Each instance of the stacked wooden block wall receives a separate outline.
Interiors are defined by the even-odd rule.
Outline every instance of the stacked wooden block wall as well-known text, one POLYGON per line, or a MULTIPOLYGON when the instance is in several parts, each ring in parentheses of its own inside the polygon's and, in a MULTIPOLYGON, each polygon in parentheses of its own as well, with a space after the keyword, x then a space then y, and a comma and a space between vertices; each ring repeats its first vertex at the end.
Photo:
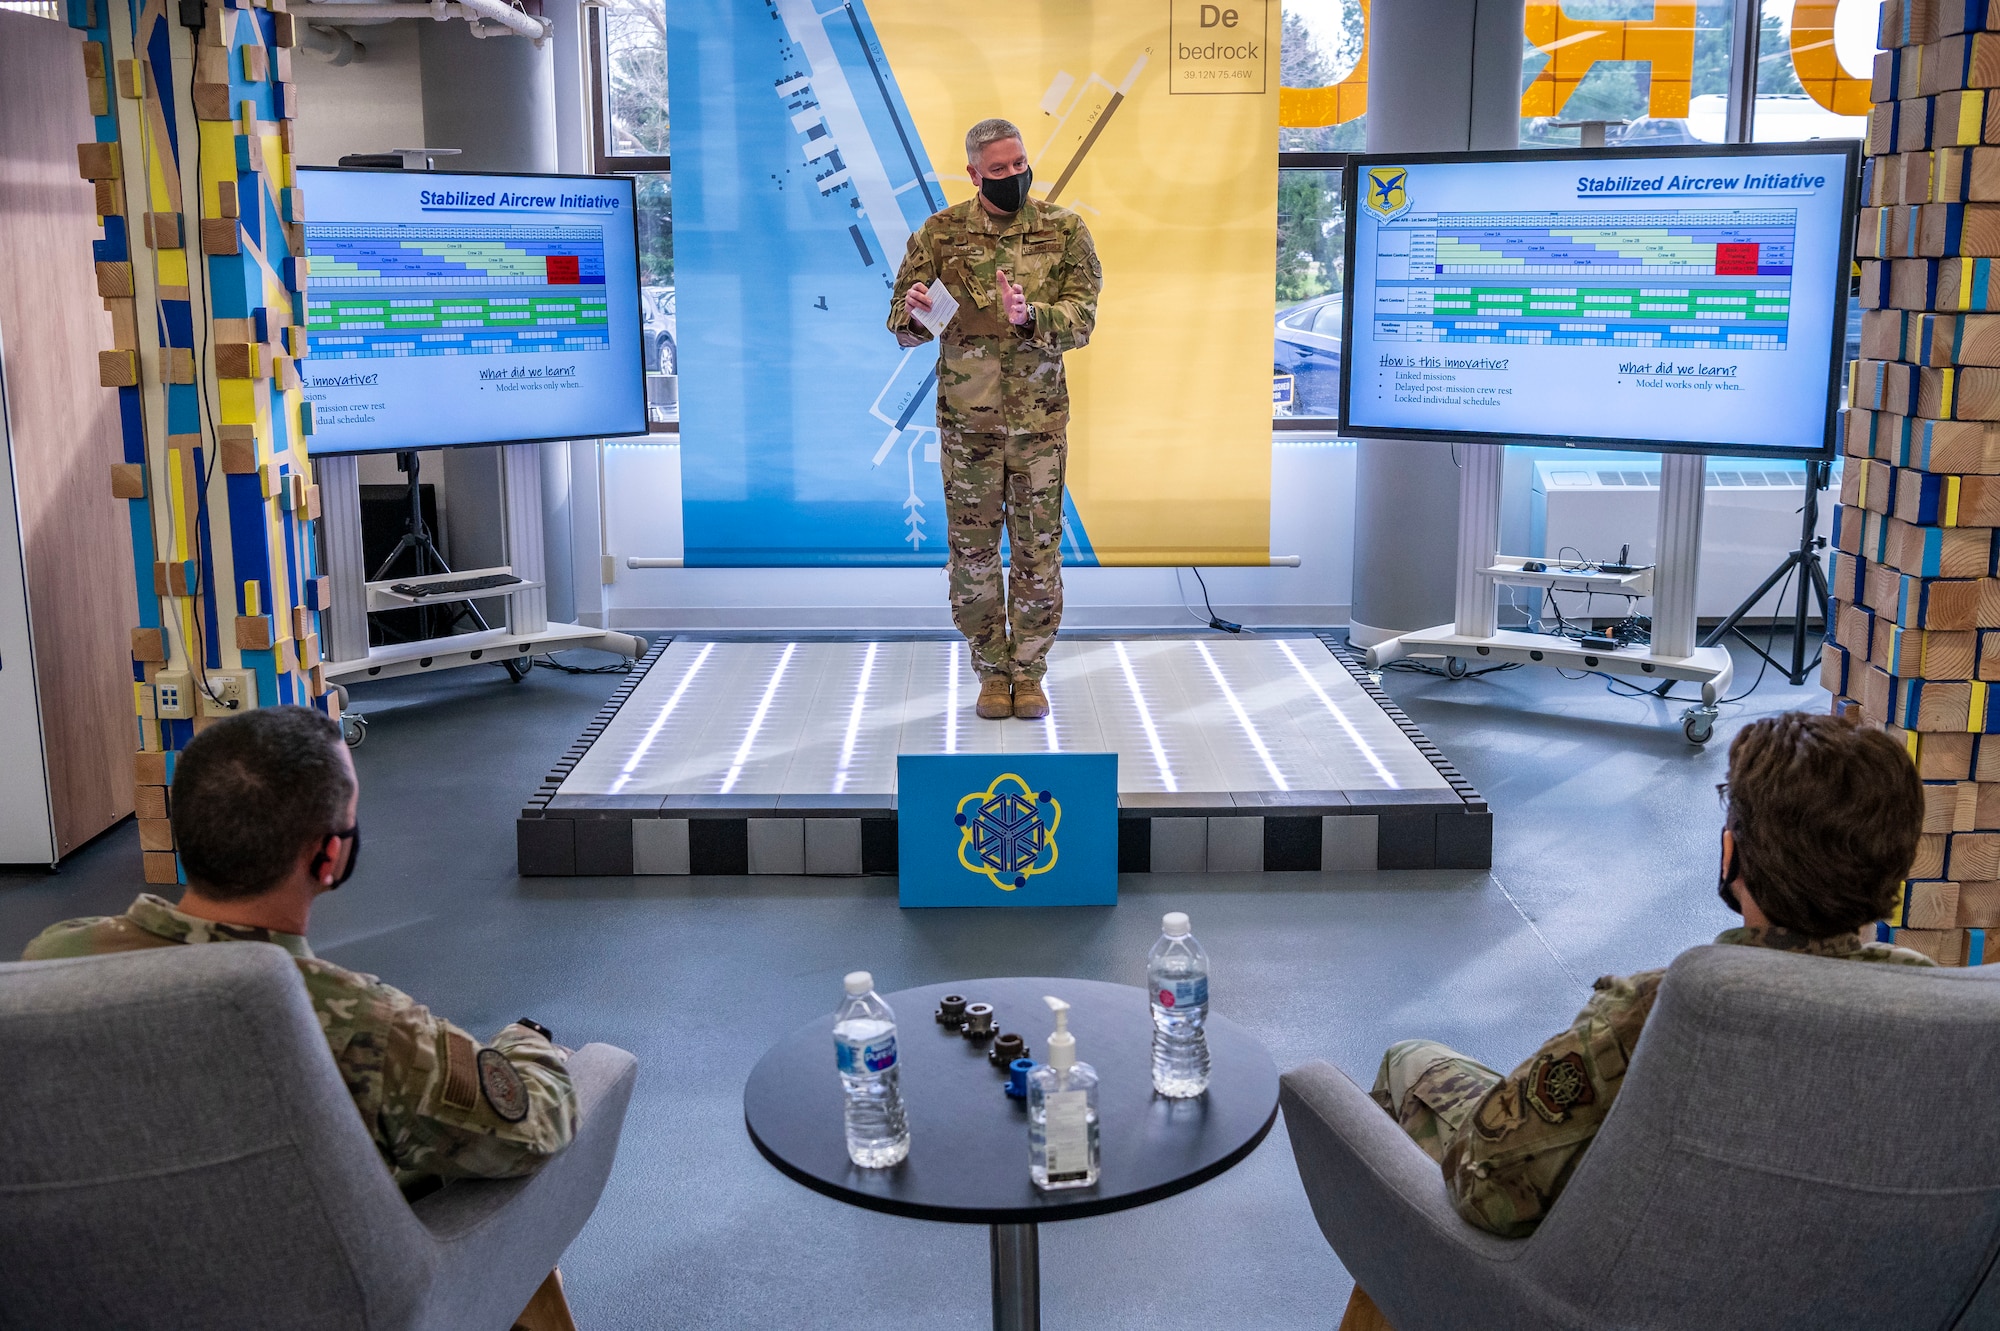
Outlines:
POLYGON ((1883 727, 1908 748, 1924 784, 1925 814, 1919 854, 1884 934, 1950 965, 2000 960, 2000 884, 2000 283, 1988 294, 1988 269, 2000 255, 2000 30, 2000 4, 1981 0, 1887 0, 1882 9, 1858 230, 1863 340, 1843 420, 1844 470, 1830 574, 1834 599, 1823 676, 1837 707, 1883 727))
POLYGON ((173 883, 179 875, 167 805, 175 755, 200 727, 231 711, 227 675, 246 685, 240 707, 299 702, 338 715, 320 667, 318 616, 326 597, 314 541, 319 499, 304 449, 312 421, 295 362, 305 353, 304 203, 292 174, 294 19, 277 0, 66 0, 69 24, 84 31, 83 67, 97 139, 77 146, 79 170, 94 186, 104 234, 94 244, 99 296, 112 316, 113 344, 99 355, 99 381, 118 395, 124 453, 107 482, 128 504, 140 613, 131 635, 136 798, 147 882, 173 883))

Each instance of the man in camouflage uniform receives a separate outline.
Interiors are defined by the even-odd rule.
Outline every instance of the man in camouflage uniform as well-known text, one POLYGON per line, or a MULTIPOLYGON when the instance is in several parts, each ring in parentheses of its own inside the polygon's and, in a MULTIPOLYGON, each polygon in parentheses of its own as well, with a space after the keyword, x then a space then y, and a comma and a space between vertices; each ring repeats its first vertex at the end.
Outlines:
MULTIPOLYGON (((563 1048, 533 1022, 517 1021, 483 1044, 392 986, 315 957, 304 938, 313 899, 346 881, 358 854, 358 784, 337 723, 306 708, 274 706, 215 723, 196 736, 177 758, 170 798, 173 830, 188 884, 177 906, 143 893, 123 915, 69 920, 47 928, 23 952, 26 961, 72 958, 181 945, 243 941, 273 943, 293 956, 335 1061, 363 1123, 396 1182, 413 1198, 456 1178, 499 1178, 530 1174, 572 1141, 579 1111, 563 1048)), ((571 1326, 554 1271, 522 1318, 531 1331, 571 1326)))
MULTIPOLYGON (((1731 745, 1719 893, 1746 922, 1717 936, 1716 944, 1758 947, 1835 959, 1916 967, 1935 966, 1930 957, 1864 937, 1889 913, 1917 847, 1922 818, 1922 791, 1908 756, 1886 735, 1832 716, 1791 713, 1754 722, 1731 745), (1827 854, 1830 845, 1853 849, 1846 859, 1827 854)), ((1507 1076, 1434 1041, 1399 1041, 1385 1053, 1371 1095, 1440 1166, 1456 1208, 1470 1223, 1506 1238, 1527 1237, 1554 1204, 1613 1105, 1665 971, 1651 970, 1624 977, 1603 976, 1573 1023, 1507 1076)), ((1357 1285, 1341 1331, 1378 1331, 1389 1323, 1357 1285)))
POLYGON ((1032 176, 1019 130, 1006 120, 982 120, 967 135, 968 174, 979 190, 971 200, 933 214, 910 240, 895 283, 887 325, 905 347, 933 337, 912 315, 930 312, 932 287, 942 285, 961 305, 939 338, 938 417, 948 530, 950 599, 955 623, 968 640, 980 680, 979 716, 1039 718, 1049 711, 1040 683, 1062 613, 1061 544, 1068 396, 1062 354, 1086 345, 1094 328, 1102 272, 1089 232, 1077 214, 1026 195, 1032 176), (1004 589, 999 552, 1003 521, 1012 551, 1004 589))

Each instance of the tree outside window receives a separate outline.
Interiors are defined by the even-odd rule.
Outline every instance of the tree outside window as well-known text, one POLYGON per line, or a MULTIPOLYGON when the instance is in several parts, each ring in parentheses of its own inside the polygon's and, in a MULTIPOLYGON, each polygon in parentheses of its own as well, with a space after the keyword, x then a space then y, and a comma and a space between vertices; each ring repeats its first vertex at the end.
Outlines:
POLYGON ((608 157, 631 156, 666 156, 669 152, 669 116, 665 10, 663 0, 613 0, 601 11, 602 55, 603 154, 608 157))

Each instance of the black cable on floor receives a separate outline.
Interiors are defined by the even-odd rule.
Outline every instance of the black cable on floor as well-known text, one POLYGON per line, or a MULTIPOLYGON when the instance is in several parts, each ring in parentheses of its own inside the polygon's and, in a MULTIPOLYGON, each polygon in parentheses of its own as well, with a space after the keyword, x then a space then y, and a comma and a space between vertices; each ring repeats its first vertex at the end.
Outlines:
POLYGON ((1197 567, 1190 567, 1202 589, 1205 607, 1209 617, 1207 627, 1232 634, 1240 634, 1244 627, 1239 623, 1223 620, 1215 612, 1205 582, 1197 567))
POLYGON ((596 675, 629 673, 634 663, 630 660, 622 660, 616 663, 600 666, 589 667, 572 665, 557 661, 551 653, 532 658, 539 667, 571 675, 596 675))
POLYGON ((1423 674, 1452 679, 1468 679, 1499 672, 1520 669, 1522 663, 1514 662, 1467 670, 1463 675, 1452 675, 1448 670, 1406 659, 1387 663, 1381 668, 1386 672, 1397 672, 1423 674))

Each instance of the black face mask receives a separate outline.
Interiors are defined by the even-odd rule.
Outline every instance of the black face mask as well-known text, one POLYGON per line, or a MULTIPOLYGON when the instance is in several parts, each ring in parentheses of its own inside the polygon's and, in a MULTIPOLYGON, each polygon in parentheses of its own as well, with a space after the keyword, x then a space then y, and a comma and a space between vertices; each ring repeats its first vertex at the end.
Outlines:
POLYGON ((1735 874, 1735 858, 1726 848, 1722 854, 1718 875, 1718 894, 1723 903, 1732 911, 1740 915, 1742 911, 1740 901, 1730 884, 1735 874))
POLYGON ((980 193, 991 205, 1005 213, 1013 213, 1019 211, 1026 201, 1032 181, 1032 167, 1014 175, 995 178, 982 178, 980 185, 980 193))
MULTIPOLYGON (((361 841, 358 822, 353 826, 343 831, 336 831, 328 835, 349 842, 350 848, 345 868, 330 886, 329 890, 338 888, 351 878, 357 864, 361 841)), ((309 872, 316 878, 322 866, 330 861, 323 849, 315 857, 309 866, 309 872)))

